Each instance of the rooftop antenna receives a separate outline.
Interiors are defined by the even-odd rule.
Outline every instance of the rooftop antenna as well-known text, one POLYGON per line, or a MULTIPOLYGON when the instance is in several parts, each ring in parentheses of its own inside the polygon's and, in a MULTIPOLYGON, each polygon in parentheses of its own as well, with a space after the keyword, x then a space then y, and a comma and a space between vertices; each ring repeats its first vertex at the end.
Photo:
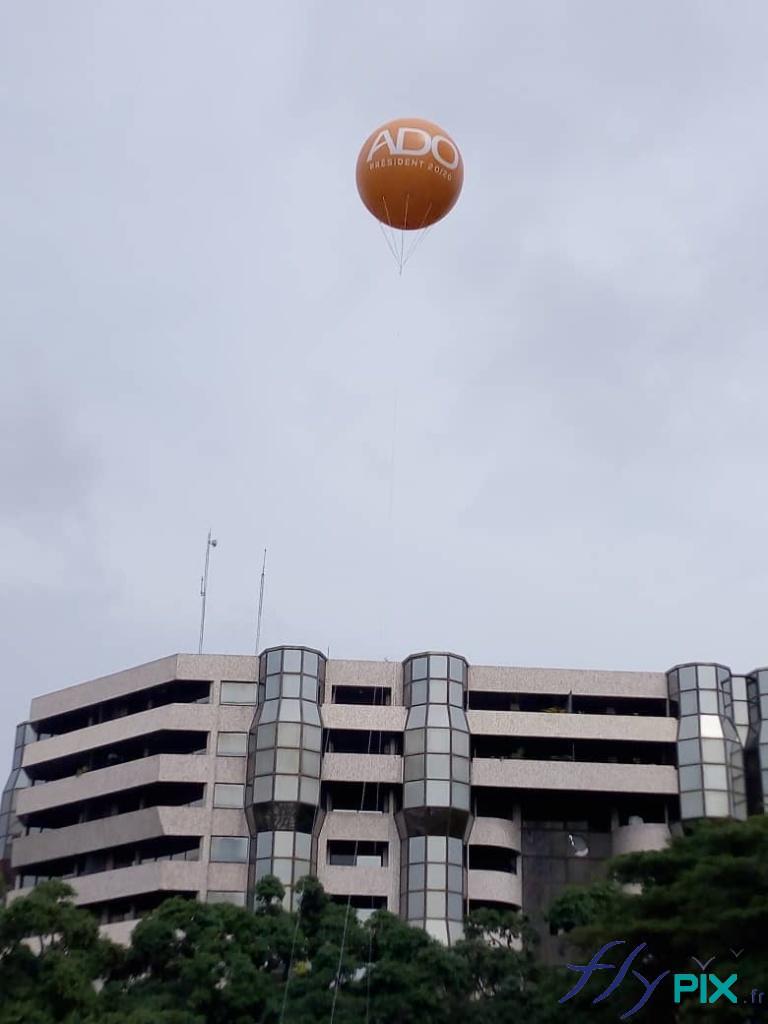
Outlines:
POLYGON ((257 620, 256 643, 256 648, 255 652, 258 657, 260 651, 260 641, 262 621, 263 606, 265 583, 265 574, 267 550, 265 547, 263 555, 263 562, 260 580, 259 598, 257 620))
POLYGON ((200 591, 201 601, 201 616, 199 640, 198 654, 202 654, 203 650, 206 608, 210 553, 211 549, 217 546, 217 540, 212 538, 212 531, 209 529, 206 542, 204 568, 204 573, 201 579, 200 591))

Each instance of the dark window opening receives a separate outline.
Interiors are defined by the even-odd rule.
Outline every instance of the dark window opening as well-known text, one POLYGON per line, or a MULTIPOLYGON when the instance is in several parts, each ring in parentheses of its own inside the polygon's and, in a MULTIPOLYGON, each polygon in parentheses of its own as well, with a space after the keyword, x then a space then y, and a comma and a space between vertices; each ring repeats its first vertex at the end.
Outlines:
POLYGON ((337 866, 386 867, 388 863, 388 849, 390 845, 386 842, 362 841, 330 840, 327 844, 327 864, 337 866))
POLYGON ((552 761, 575 761, 593 763, 609 763, 675 765, 676 747, 674 743, 645 742, 617 740, 594 740, 505 736, 486 736, 478 735, 472 737, 472 756, 482 758, 547 760, 552 761))
POLYGON ((391 689, 388 687, 334 686, 332 694, 333 702, 337 704, 380 706, 391 706, 391 689))
POLYGON ((326 731, 324 738, 324 748, 327 753, 402 754, 402 733, 397 733, 372 730, 348 730, 333 729, 326 731))
POLYGON ((177 897, 193 900, 198 895, 194 891, 174 891, 172 892, 158 892, 96 903, 86 905, 84 908, 96 917, 100 925, 139 919, 144 917, 155 910, 167 899, 177 897))
POLYGON ((325 785, 326 806, 329 811, 369 811, 384 812, 389 810, 391 787, 384 784, 344 782, 333 782, 325 785))
POLYGON ((180 730, 165 730, 144 736, 121 741, 46 762, 30 768, 29 773, 35 784, 57 780, 160 754, 206 754, 208 733, 202 731, 180 730))
POLYGON ((207 681, 189 681, 176 680, 117 698, 40 720, 33 725, 39 740, 121 718, 154 708, 172 704, 209 703, 211 682, 207 681))
POLYGON ((387 910, 387 897, 383 896, 361 895, 354 894, 350 896, 343 895, 329 894, 331 900, 345 906, 349 903, 350 906, 358 910, 371 911, 382 909, 387 910))
POLYGON ((51 878, 67 879, 134 866, 150 862, 169 861, 198 861, 200 856, 200 837, 167 836, 138 843, 91 852, 79 856, 47 861, 34 865, 26 865, 17 872, 17 888, 26 888, 51 878))
POLYGON ((491 910, 509 913, 519 912, 520 907, 514 904, 507 903, 489 900, 479 900, 475 899, 468 901, 468 913, 483 910, 491 910))
POLYGON ((471 845, 467 848, 467 863, 469 869, 496 871, 517 874, 517 853, 508 849, 500 847, 480 845, 471 845))
POLYGON ((498 691, 476 691, 470 690, 468 694, 468 709, 473 710, 589 714, 666 717, 668 713, 666 698, 611 697, 569 694, 538 694, 498 691))
POLYGON ((153 784, 37 812, 26 817, 26 834, 36 834, 50 830, 58 829, 154 807, 173 806, 199 807, 204 805, 205 795, 205 785, 201 783, 170 782, 153 784))

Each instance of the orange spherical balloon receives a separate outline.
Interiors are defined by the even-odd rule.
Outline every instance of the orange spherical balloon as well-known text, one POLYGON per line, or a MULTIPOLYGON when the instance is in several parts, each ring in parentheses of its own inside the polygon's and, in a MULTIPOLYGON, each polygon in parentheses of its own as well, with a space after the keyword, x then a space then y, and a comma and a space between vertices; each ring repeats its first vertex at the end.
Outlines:
POLYGON ((449 212, 458 199, 463 183, 463 161, 457 145, 440 127, 430 122, 414 117, 389 121, 371 134, 362 147, 358 158, 356 175, 359 194, 367 209, 385 225, 402 230, 419 230, 437 222, 449 212))

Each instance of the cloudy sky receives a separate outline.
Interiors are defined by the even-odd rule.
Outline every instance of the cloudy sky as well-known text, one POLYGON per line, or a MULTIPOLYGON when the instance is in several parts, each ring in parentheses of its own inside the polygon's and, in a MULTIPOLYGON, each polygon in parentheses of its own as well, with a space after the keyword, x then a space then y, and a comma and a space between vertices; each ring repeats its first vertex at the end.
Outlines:
POLYGON ((768 8, 757 2, 435 2, 392 0, 385 4, 79 0, 5 3, 0 4, 0 505, 0 751, 35 694, 198 645, 200 577, 206 531, 214 529, 206 648, 218 652, 252 652, 262 548, 269 547, 263 642, 306 642, 338 657, 399 659, 415 649, 450 647, 477 663, 662 670, 679 660, 716 659, 743 670, 768 662, 768 429, 766 315, 768 8), (430 233, 400 279, 382 237, 355 194, 354 165, 362 140, 384 120, 409 114, 437 121, 457 139, 467 164, 464 192, 453 213, 430 233))

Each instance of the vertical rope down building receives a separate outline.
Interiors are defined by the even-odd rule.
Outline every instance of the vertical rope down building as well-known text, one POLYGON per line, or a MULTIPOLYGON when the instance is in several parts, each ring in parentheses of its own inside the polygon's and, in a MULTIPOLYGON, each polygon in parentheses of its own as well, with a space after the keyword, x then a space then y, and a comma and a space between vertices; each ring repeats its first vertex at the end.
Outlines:
POLYGON ((673 831, 700 817, 742 818, 765 810, 768 769, 768 669, 737 675, 723 665, 691 663, 658 673, 473 666, 457 653, 431 651, 407 656, 402 663, 330 660, 311 647, 282 645, 255 656, 177 655, 35 698, 8 754, 12 770, 0 804, 0 861, 11 901, 45 878, 65 878, 111 937, 124 942, 138 918, 171 895, 251 906, 258 879, 272 873, 284 883, 286 907, 296 907, 296 883, 306 874, 316 874, 330 895, 363 916, 384 907, 449 944, 461 938, 463 915, 478 907, 521 908, 547 937, 543 914, 563 886, 600 879, 610 856, 634 850, 661 848, 673 831))

